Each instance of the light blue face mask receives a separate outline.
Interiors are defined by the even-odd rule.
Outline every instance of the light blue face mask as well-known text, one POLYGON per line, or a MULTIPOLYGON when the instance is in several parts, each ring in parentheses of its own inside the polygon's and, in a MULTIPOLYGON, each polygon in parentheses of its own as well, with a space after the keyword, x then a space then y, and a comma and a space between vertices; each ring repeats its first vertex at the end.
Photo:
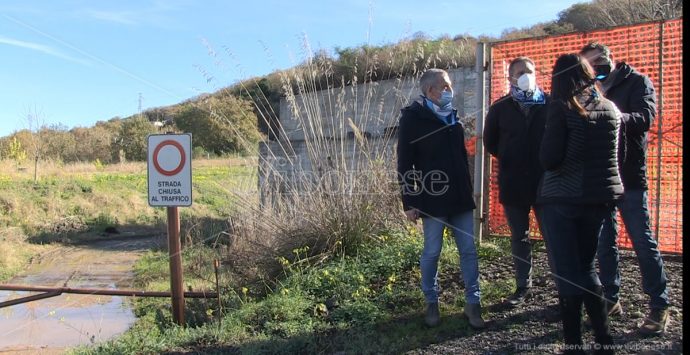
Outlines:
POLYGON ((444 107, 448 105, 452 102, 453 96, 453 92, 450 90, 444 90, 441 94, 441 96, 439 100, 439 107, 444 107))

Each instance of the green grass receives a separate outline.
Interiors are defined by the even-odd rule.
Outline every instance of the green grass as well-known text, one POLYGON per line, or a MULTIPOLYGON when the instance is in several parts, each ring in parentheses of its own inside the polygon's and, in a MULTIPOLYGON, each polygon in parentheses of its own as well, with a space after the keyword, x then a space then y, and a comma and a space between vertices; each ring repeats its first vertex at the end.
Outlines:
MULTIPOLYGON (((0 280, 6 279, 19 272, 39 249, 35 245, 58 243, 73 244, 108 238, 103 232, 109 227, 149 232, 162 231, 167 211, 163 208, 153 208, 147 205, 147 187, 146 164, 136 163, 119 168, 115 166, 104 169, 66 166, 47 171, 34 183, 32 174, 21 175, 11 171, 0 173, 0 251, 2 255, 0 262, 0 280)), ((193 187, 194 203, 192 207, 181 209, 183 227, 201 221, 207 224, 222 220, 233 207, 233 189, 256 189, 256 184, 247 183, 256 172, 256 166, 252 164, 242 164, 225 159, 196 162, 193 173, 193 187)))
MULTIPOLYGON (((284 274, 277 280, 266 280, 263 285, 241 285, 229 266, 222 266, 220 274, 223 306, 222 314, 215 300, 187 300, 185 316, 188 326, 184 329, 173 324, 169 299, 135 299, 133 304, 137 320, 133 327, 118 339, 95 346, 72 349, 77 353, 119 354, 124 353, 157 353, 175 350, 213 352, 277 353, 314 352, 382 353, 402 352, 473 332, 463 317, 464 297, 457 275, 458 265, 457 251, 451 238, 446 238, 439 266, 443 291, 441 297, 444 320, 439 328, 427 329, 421 316, 425 300, 419 288, 420 276, 418 261, 423 239, 418 230, 412 228, 403 232, 392 232, 363 240, 358 252, 332 257, 316 266, 306 263, 310 251, 302 248, 278 260, 284 266, 284 274)), ((42 243, 73 243, 103 238, 102 231, 108 226, 161 228, 166 209, 149 207, 146 202, 146 175, 142 165, 131 167, 126 171, 98 171, 47 176, 34 183, 30 178, 0 175, 0 249, 4 257, 0 263, 0 279, 9 277, 20 270, 42 243)), ((194 167, 194 207, 181 209, 184 248, 183 255, 185 289, 215 289, 213 260, 226 258, 211 237, 224 230, 227 216, 234 211, 233 190, 250 191, 255 188, 255 166, 207 162, 194 167)), ((135 266, 136 288, 151 290, 169 290, 169 271, 167 252, 150 250, 135 266)), ((504 254, 509 246, 505 239, 490 239, 479 248, 480 263, 487 263, 504 254)), ((508 294, 513 286, 510 281, 489 284, 482 283, 483 302, 489 305, 508 294)))
MULTIPOLYGON (((462 315, 464 296, 455 279, 441 280, 448 288, 441 294, 443 321, 439 327, 430 329, 424 325, 422 314, 424 299, 419 287, 420 277, 418 261, 423 239, 417 230, 382 235, 379 241, 365 245, 356 256, 337 257, 316 266, 303 265, 300 261, 309 251, 305 249, 293 250, 294 260, 280 259, 286 272, 274 288, 265 293, 241 287, 223 289, 224 312, 219 322, 214 300, 189 306, 197 310, 187 312, 210 316, 194 318, 193 325, 183 328, 172 325, 168 299, 137 300, 135 307, 139 318, 133 328, 116 340, 95 346, 73 349, 79 354, 154 353, 183 350, 224 353, 230 351, 246 353, 304 353, 344 351, 348 353, 398 353, 474 332, 462 315)), ((139 287, 168 288, 166 258, 153 252, 142 259, 136 268, 139 287)), ((213 274, 207 265, 196 273, 190 270, 195 260, 212 259, 214 252, 210 247, 195 251, 201 255, 185 255, 185 276, 190 284, 203 285, 202 275, 213 274)), ((513 290, 511 281, 482 284, 483 304, 493 304, 513 290)), ((440 262, 441 273, 448 274, 457 269, 457 251, 451 239, 446 238, 440 262)), ((487 263, 506 253, 506 242, 490 239, 479 248, 482 263, 487 263)))
POLYGON ((30 261, 33 255, 43 249, 38 246, 28 245, 20 238, 4 235, 0 235, 0 255, 3 255, 0 259, 0 282, 3 282, 11 278, 22 270, 30 261))

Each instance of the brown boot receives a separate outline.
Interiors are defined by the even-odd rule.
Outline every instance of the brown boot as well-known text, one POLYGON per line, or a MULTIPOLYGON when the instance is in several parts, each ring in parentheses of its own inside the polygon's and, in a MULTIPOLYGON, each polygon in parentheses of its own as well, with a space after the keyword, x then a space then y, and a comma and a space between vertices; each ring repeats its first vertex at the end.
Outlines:
POLYGON ((607 312, 608 317, 612 317, 619 316, 623 315, 623 309, 619 301, 618 301, 614 303, 606 302, 606 306, 607 312))
POLYGON ((645 335, 660 335, 664 333, 668 324, 670 318, 668 309, 651 309, 650 313, 645 319, 643 323, 639 329, 639 332, 645 335))
MULTIPOLYGON (((618 318, 618 317, 623 315, 623 309, 619 301, 613 303, 606 301, 605 302, 608 319, 614 318, 618 318)), ((583 323, 588 327, 591 327, 591 321, 588 316, 583 323)))
POLYGON ((465 316, 468 318, 470 326, 476 329, 481 329, 485 328, 485 322, 482 318, 481 313, 481 304, 476 304, 468 303, 465 305, 464 312, 465 316))

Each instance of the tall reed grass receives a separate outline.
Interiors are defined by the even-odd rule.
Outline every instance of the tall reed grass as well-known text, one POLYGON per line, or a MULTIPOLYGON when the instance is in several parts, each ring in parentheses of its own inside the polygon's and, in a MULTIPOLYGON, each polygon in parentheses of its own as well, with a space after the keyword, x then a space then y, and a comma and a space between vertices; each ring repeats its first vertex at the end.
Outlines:
MULTIPOLYGON (((452 56, 443 45, 429 48, 411 42, 397 53, 389 53, 385 60, 398 61, 385 66, 408 76, 387 74, 394 77, 393 85, 382 85, 374 80, 382 75, 379 68, 381 58, 363 56, 364 62, 356 62, 351 77, 337 76, 340 71, 333 62, 314 52, 305 37, 301 47, 304 60, 299 66, 279 72, 284 95, 284 103, 280 108, 292 118, 289 123, 285 117, 272 136, 280 137, 274 141, 263 140, 261 149, 247 146, 246 150, 258 152, 260 204, 236 190, 236 195, 242 207, 230 218, 224 237, 228 246, 225 262, 247 278, 270 280, 281 270, 280 259, 294 256, 293 250, 306 248, 309 252, 299 262, 317 263, 338 255, 354 255, 363 247, 369 247, 380 241, 376 236, 387 230, 402 228, 404 223, 396 177, 394 148, 397 137, 396 129, 400 111, 419 90, 416 85, 418 78, 427 68, 436 67, 441 60, 447 64, 452 56)), ((254 93, 250 98, 266 124, 280 119, 257 81, 246 80, 239 83, 246 93, 254 93)), ((463 52, 457 62, 467 62, 463 52)), ((218 118, 230 122, 220 111, 218 118)))

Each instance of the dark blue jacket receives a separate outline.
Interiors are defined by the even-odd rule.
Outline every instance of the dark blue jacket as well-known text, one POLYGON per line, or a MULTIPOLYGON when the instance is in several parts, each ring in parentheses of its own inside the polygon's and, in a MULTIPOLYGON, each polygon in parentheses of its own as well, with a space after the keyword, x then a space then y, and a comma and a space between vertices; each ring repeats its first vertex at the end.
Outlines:
POLYGON ((614 103, 623 114, 622 123, 625 146, 625 160, 622 164, 620 172, 623 184, 626 189, 648 189, 646 164, 648 137, 648 132, 652 125, 656 114, 656 96, 654 87, 650 79, 622 61, 616 65, 617 74, 613 79, 614 81, 604 96, 614 103))
POLYGON ((450 126, 439 119, 432 111, 418 102, 414 102, 402 109, 398 133, 397 156, 397 168, 404 210, 415 208, 420 211, 422 216, 445 217, 475 209, 472 186, 468 164, 468 157, 464 142, 464 130, 460 121, 450 126))
MULTIPOLYGON (((526 116, 520 109, 518 104, 508 95, 496 101, 489 109, 486 118, 483 134, 483 142, 486 150, 498 159, 498 174, 499 199, 502 204, 513 206, 530 206, 535 203, 538 185, 543 173, 543 169, 539 160, 539 154, 547 113, 547 105, 537 105, 533 105, 526 116)), ((546 100, 547 104, 551 99, 547 96, 546 100)))

